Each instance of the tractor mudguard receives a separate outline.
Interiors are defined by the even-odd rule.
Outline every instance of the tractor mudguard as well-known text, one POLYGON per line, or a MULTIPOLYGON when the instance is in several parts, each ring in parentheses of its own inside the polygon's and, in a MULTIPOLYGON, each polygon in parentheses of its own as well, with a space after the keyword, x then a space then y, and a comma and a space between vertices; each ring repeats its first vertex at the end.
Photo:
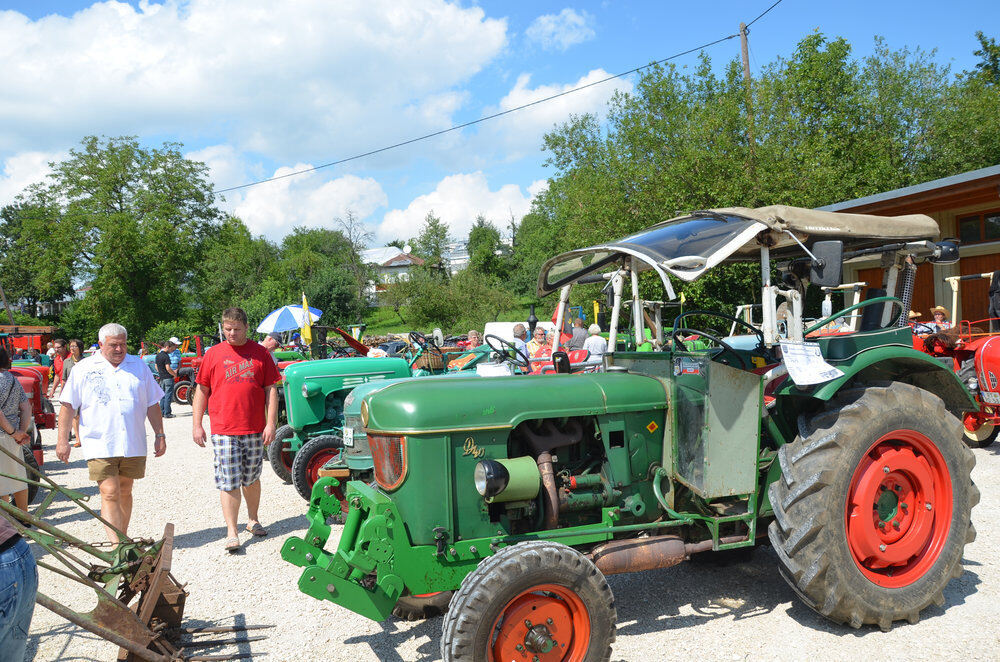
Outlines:
POLYGON ((824 401, 830 400, 846 384, 852 381, 896 381, 912 384, 937 395, 943 400, 948 410, 960 418, 964 412, 978 410, 978 405, 952 370, 945 367, 941 362, 926 354, 909 348, 894 346, 884 346, 864 351, 847 360, 839 361, 830 360, 831 364, 840 369, 845 375, 816 387, 799 388, 790 380, 777 389, 776 396, 805 396, 824 401))
POLYGON ((433 389, 418 380, 397 382, 364 397, 369 409, 368 429, 386 433, 426 433, 439 431, 512 428, 523 420, 559 417, 589 416, 640 410, 644 412, 666 408, 666 397, 661 383, 649 376, 623 373, 586 373, 565 375, 541 375, 483 378, 469 377, 435 381, 433 389))

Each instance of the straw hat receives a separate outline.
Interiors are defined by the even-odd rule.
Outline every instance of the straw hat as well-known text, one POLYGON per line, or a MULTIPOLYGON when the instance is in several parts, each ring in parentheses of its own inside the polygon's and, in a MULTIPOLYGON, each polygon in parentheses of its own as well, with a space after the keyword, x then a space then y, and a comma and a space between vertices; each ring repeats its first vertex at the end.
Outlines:
POLYGON ((921 317, 921 313, 910 310, 908 314, 908 319, 911 320, 921 317))
POLYGON ((941 306, 937 306, 930 309, 930 313, 931 311, 932 317, 937 311, 943 313, 946 319, 951 319, 948 311, 946 307, 941 306))

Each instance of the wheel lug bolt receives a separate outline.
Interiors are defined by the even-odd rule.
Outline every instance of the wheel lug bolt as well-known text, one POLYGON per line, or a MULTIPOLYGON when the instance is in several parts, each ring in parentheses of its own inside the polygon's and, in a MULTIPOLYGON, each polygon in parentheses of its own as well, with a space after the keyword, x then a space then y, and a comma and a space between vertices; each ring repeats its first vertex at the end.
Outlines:
POLYGON ((880 544, 879 547, 880 551, 884 552, 885 550, 886 552, 886 545, 884 544, 880 544))
POLYGON ((888 466, 884 466, 883 469, 883 473, 887 474, 890 473, 890 469, 888 466))
POLYGON ((879 526, 878 524, 879 529, 884 530, 885 528, 885 522, 879 522, 879 526))
POLYGON ((926 503, 925 506, 927 510, 932 510, 932 504, 930 503, 926 503))
POLYGON ((527 618, 524 622, 526 627, 531 628, 532 626, 532 624, 529 619, 528 621, 527 618))
POLYGON ((884 491, 886 490, 886 486, 884 485, 879 485, 879 489, 880 491, 884 491))
POLYGON ((908 504, 904 502, 905 503, 901 503, 900 506, 903 510, 907 510, 908 508, 908 504))
POLYGON ((524 649, 523 645, 519 644, 518 643, 515 647, 515 649, 519 651, 523 651, 524 649))
POLYGON ((552 618, 548 618, 545 622, 549 625, 553 625, 554 622, 552 618))
POLYGON ((899 485, 895 485, 893 489, 898 492, 902 491, 901 490, 901 486, 899 485))
POLYGON ((900 529, 900 525, 898 521, 893 521, 893 527, 895 530, 899 530, 900 529))

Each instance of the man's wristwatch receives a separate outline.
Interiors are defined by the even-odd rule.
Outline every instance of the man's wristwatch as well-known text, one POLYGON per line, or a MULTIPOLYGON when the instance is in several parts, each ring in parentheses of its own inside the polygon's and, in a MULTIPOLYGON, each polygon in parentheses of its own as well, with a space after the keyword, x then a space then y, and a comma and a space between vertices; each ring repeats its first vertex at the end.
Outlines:
POLYGON ((165 433, 157 433, 156 435, 155 433, 155 438, 165 438, 165 433))

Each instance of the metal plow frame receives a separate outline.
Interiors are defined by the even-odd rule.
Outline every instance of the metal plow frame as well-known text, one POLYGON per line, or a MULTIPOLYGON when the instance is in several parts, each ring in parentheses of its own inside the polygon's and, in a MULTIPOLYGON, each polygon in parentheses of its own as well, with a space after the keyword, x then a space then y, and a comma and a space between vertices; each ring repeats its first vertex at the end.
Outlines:
POLYGON ((21 536, 36 543, 65 567, 61 567, 43 560, 36 560, 37 566, 94 589, 98 599, 96 607, 88 613, 78 612, 40 592, 36 596, 37 603, 82 628, 119 646, 118 660, 155 662, 232 660, 250 658, 251 654, 246 652, 224 655, 187 656, 182 651, 186 648, 226 646, 261 640, 263 636, 179 642, 181 636, 222 633, 239 633, 273 626, 236 626, 185 628, 181 626, 187 592, 171 573, 174 532, 173 523, 167 523, 160 541, 128 538, 84 503, 89 497, 61 486, 1 446, 0 451, 14 459, 39 481, 0 472, 0 475, 49 490, 40 505, 30 514, 0 499, 0 515, 10 521, 21 536), (87 543, 44 521, 42 516, 59 494, 66 497, 87 514, 117 533, 119 543, 87 543), (68 548, 75 548, 80 556, 70 552, 68 548))

